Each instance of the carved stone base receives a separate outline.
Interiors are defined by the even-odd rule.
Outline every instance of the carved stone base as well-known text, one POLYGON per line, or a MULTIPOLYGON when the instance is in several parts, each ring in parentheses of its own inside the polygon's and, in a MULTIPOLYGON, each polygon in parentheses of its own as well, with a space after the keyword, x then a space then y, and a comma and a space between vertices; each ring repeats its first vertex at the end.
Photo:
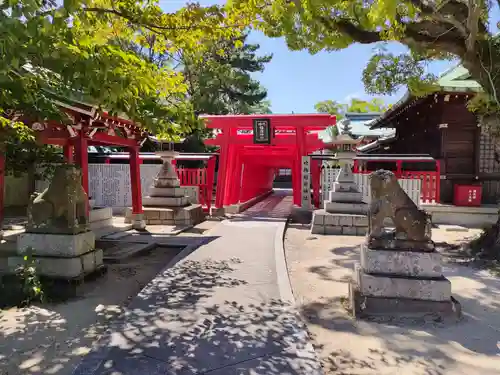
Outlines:
POLYGON ((407 251, 429 251, 431 252, 435 250, 435 246, 432 240, 426 241, 417 241, 402 239, 397 239, 393 237, 389 238, 383 237, 376 237, 370 236, 368 240, 368 247, 371 249, 381 249, 407 251))
POLYGON ((361 215, 337 213, 330 213, 323 210, 315 210, 313 214, 311 229, 311 234, 336 235, 353 235, 362 236, 366 235, 368 228, 368 220, 366 215, 361 215))
MULTIPOLYGON (((195 225, 201 222, 205 219, 202 205, 198 204, 194 204, 184 207, 171 208, 161 207, 144 207, 143 212, 143 219, 147 225, 195 225)), ((127 208, 125 212, 125 223, 131 223, 132 217, 132 208, 127 208)))
POLYGON ((448 301, 451 297, 451 284, 449 280, 442 276, 433 278, 425 277, 411 277, 392 274, 367 274, 360 264, 355 264, 354 279, 362 295, 375 297, 398 298, 437 301, 448 301))
POLYGON ((87 253, 95 248, 95 234, 91 231, 74 235, 60 234, 20 233, 17 239, 17 253, 23 255, 27 248, 32 248, 35 255, 44 256, 75 257, 87 253))
MULTIPOLYGON (((44 256, 34 255, 32 256, 36 266, 37 272, 40 276, 44 276, 58 278, 72 279, 85 276, 93 273, 98 269, 103 266, 103 251, 98 249, 73 257, 44 256)), ((14 257, 9 257, 8 260, 9 271, 13 273, 18 267, 23 265, 25 261, 23 256, 16 256, 14 257)))
POLYGON ((365 243, 361 247, 361 265, 363 270, 370 274, 381 274, 397 275, 413 277, 429 277, 438 278, 442 276, 442 256, 437 252, 427 252, 388 250, 378 250, 370 249, 365 243))
POLYGON ((460 303, 452 296, 446 300, 440 301, 422 300, 402 298, 394 298, 367 296, 362 294, 356 282, 352 281, 349 284, 349 307, 355 318, 362 319, 371 319, 384 320, 388 321, 413 319, 419 321, 457 321, 461 319, 462 312, 460 303))

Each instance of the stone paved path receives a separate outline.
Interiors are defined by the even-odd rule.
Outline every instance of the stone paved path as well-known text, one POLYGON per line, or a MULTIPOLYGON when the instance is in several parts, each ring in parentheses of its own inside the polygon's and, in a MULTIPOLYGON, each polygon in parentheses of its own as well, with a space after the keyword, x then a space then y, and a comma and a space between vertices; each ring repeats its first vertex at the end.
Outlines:
POLYGON ((268 375, 312 375, 321 374, 318 362, 303 325, 297 315, 294 306, 282 299, 279 284, 281 268, 276 266, 275 241, 291 208, 291 198, 278 192, 243 214, 223 222, 212 230, 206 244, 193 251, 173 267, 163 271, 132 301, 123 320, 111 329, 111 334, 103 339, 96 350, 89 354, 75 371, 73 375, 108 375, 112 374, 137 375, 155 374, 268 375))

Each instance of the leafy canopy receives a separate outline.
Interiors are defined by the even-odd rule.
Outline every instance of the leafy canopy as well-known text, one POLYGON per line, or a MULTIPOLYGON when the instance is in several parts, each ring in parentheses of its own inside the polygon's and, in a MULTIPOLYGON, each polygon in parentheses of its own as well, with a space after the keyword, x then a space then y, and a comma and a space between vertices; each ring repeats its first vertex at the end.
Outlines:
POLYGON ((426 72, 426 62, 436 59, 453 59, 462 63, 482 86, 486 93, 496 106, 496 112, 500 108, 498 100, 500 85, 500 38, 491 33, 493 0, 290 0, 230 0, 229 7, 237 14, 271 37, 284 36, 291 50, 308 49, 312 54, 322 50, 333 51, 344 49, 355 43, 378 44, 378 50, 369 61, 363 77, 367 92, 377 94, 395 92, 400 86, 407 86, 415 95, 422 95, 434 89, 434 77, 426 72), (407 52, 400 55, 387 52, 385 42, 397 41, 407 47, 407 52))
POLYGON ((340 120, 344 118, 346 113, 381 113, 386 111, 389 107, 385 105, 382 99, 377 98, 367 101, 355 98, 352 98, 349 104, 340 103, 333 100, 327 100, 316 103, 315 106, 316 111, 320 113, 327 113, 336 116, 337 120, 340 120))
POLYGON ((123 115, 143 125, 146 129, 169 136, 198 125, 190 104, 185 95, 187 87, 182 73, 169 66, 158 66, 132 48, 123 49, 124 44, 142 46, 152 38, 156 39, 155 52, 159 53, 172 54, 181 49, 187 51, 202 51, 205 47, 204 41, 231 37, 239 34, 242 29, 219 6, 203 7, 197 4, 190 4, 174 13, 163 13, 157 1, 147 0, 138 1, 126 0, 7 0, 0 3, 0 50, 2 57, 0 61, 0 120, 3 128, 10 127, 16 134, 22 125, 11 121, 16 112, 33 119, 50 119, 67 120, 53 103, 53 98, 71 98, 94 104, 111 113, 123 115))

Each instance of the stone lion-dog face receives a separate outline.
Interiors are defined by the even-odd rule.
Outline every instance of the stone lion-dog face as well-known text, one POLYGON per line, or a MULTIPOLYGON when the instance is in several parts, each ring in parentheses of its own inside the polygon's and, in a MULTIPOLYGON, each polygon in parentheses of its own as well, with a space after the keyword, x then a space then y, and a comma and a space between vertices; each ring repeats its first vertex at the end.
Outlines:
POLYGON ((371 204, 369 214, 369 235, 375 237, 379 237, 383 234, 384 224, 384 220, 388 217, 393 221, 396 229, 396 238, 418 241, 426 241, 430 240, 430 224, 429 215, 424 211, 420 210, 401 187, 394 173, 384 170, 379 170, 370 174, 371 204))

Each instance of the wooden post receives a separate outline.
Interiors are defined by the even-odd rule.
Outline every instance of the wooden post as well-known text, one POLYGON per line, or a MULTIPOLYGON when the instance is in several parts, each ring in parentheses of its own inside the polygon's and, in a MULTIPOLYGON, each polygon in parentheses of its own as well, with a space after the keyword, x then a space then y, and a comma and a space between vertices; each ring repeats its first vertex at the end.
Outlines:
POLYGON ((74 158, 73 151, 74 153, 74 148, 72 144, 69 143, 64 146, 63 147, 63 151, 64 157, 67 163, 70 164, 74 163, 74 158))
POLYGON ((0 233, 3 233, 2 228, 4 217, 4 201, 5 179, 5 153, 3 152, 1 153, 0 154, 0 233))
POLYGON ((142 201, 142 192, 140 174, 140 166, 139 151, 139 147, 129 147, 130 161, 130 172, 131 184, 132 206, 132 214, 143 214, 142 201))
POLYGON ((82 185, 88 196, 89 194, 89 187, 88 164, 88 140, 85 138, 80 136, 77 140, 75 145, 76 163, 80 166, 82 175, 82 185))

